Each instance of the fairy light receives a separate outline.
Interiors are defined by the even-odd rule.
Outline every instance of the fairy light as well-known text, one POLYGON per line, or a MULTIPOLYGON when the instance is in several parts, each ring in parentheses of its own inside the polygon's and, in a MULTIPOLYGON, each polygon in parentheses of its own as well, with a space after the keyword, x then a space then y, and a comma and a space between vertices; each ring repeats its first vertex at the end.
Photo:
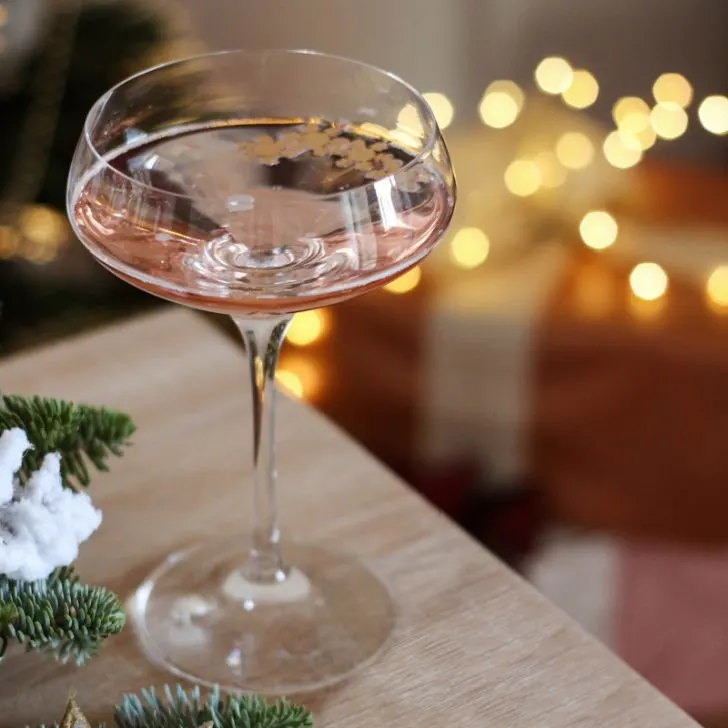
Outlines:
POLYGON ((328 310, 321 309, 306 311, 296 314, 293 318, 286 337, 287 341, 297 346, 306 346, 320 339, 327 333, 330 322, 330 315, 328 310))
POLYGON ((420 267, 416 266, 410 270, 384 286, 384 290, 397 295, 407 293, 413 290, 419 284, 422 275, 420 267))
POLYGON ((573 71, 570 85, 561 93, 563 101, 569 106, 576 109, 584 109, 594 104, 598 97, 599 91, 599 86, 597 80, 589 71, 582 69, 578 69, 573 71))
POLYGON ((684 109, 676 104, 668 104, 658 103, 650 113, 650 123, 657 136, 666 140, 673 140, 678 138, 684 134, 688 127, 688 116, 684 109))
POLYGON ((18 227, 22 235, 27 239, 40 245, 59 246, 68 239, 68 225, 64 216, 52 208, 41 205, 32 205, 23 209, 18 219, 18 227))
POLYGON ((710 301, 720 307, 728 307, 728 265, 724 265, 718 267, 712 272, 707 281, 706 290, 707 295, 710 301))
POLYGON ((640 162, 642 158, 642 150, 631 135, 623 134, 618 131, 613 131, 607 137, 603 145, 603 152, 606 159, 612 166, 621 169, 626 169, 634 166, 640 162))
POLYGON ((533 161, 521 159, 512 162, 505 171, 504 180, 506 186, 509 191, 515 195, 523 197, 531 195, 538 191, 542 180, 541 173, 538 167, 533 161))
POLYGON ((488 256, 490 248, 490 242, 487 235, 480 228, 468 227, 457 231, 450 244, 450 258, 456 266, 465 269, 473 269, 484 263, 488 256))
POLYGON ((535 71, 535 81, 539 88, 545 93, 553 95, 561 94, 567 90, 572 83, 574 73, 572 67, 566 59, 554 56, 545 58, 539 63, 535 71))
POLYGON ((579 229, 582 240, 589 247, 595 250, 603 250, 613 245, 617 238, 618 234, 618 225, 614 217, 607 212, 600 210, 588 212, 582 219, 580 223, 579 229))
POLYGON ((638 97, 623 97, 614 104, 612 110, 612 116, 617 127, 621 131, 636 134, 650 126, 650 107, 644 100, 638 97))
MULTIPOLYGON (((412 104, 406 104, 400 111, 397 118, 397 129, 393 130, 392 134, 405 139, 405 143, 412 146, 417 146, 424 135, 424 131, 419 110, 412 104)), ((399 142, 404 139, 398 138, 399 142)))
POLYGON ((716 135, 724 135, 728 134, 728 97, 720 95, 714 95, 705 98, 701 103, 698 109, 698 117, 701 124, 707 131, 716 135))
POLYGON ((454 108, 448 97, 441 93, 436 92, 423 93, 423 97, 430 107, 439 127, 443 130, 450 126, 454 118, 454 108))
POLYGON ((490 84, 486 90, 480 102, 478 109, 479 116, 484 124, 493 128, 500 129, 505 128, 513 124, 518 117, 523 107, 525 97, 523 92, 516 83, 506 80, 498 80, 490 84))
POLYGON ((590 164, 593 160, 595 151, 594 146, 590 138, 586 135, 580 132, 567 132, 560 137, 557 142, 555 148, 556 156, 561 164, 568 169, 577 170, 582 169, 590 164))
POLYGON ((643 152, 651 148, 655 143, 657 139, 657 136, 651 124, 640 131, 635 133, 625 132, 620 132, 623 139, 628 146, 636 146, 643 152))
POLYGON ((567 178, 567 171, 562 165, 554 152, 548 151, 543 151, 533 157, 533 162, 536 166, 540 174, 540 185, 545 188, 550 189, 554 189, 559 187, 565 183, 567 178))
POLYGON ((299 398, 311 401, 317 398, 321 390, 323 381, 321 371, 315 359, 302 355, 287 356, 283 362, 284 378, 290 382, 294 395, 299 398))
POLYGON ((299 399, 303 397, 303 385, 299 377, 294 373, 286 369, 280 368, 276 374, 276 380, 288 393, 299 399))
POLYGON ((665 73, 658 77, 652 87, 653 97, 658 104, 674 104, 684 109, 690 105, 693 97, 693 89, 691 84, 685 77, 678 73, 665 73))
POLYGON ((668 286, 668 276, 662 267, 655 263, 651 262, 645 262, 635 266, 631 272, 629 279, 630 287, 635 296, 646 301, 653 301, 658 299, 666 293, 668 286))

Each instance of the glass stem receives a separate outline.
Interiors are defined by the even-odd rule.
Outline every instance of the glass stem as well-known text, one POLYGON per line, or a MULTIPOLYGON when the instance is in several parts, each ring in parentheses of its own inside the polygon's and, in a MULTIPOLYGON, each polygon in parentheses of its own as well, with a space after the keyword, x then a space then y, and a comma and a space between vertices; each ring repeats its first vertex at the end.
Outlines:
POLYGON ((248 561, 244 570, 245 577, 250 581, 263 584, 279 582, 285 579, 287 571, 281 556, 277 505, 275 451, 275 376, 278 357, 291 316, 260 319, 233 318, 242 335, 247 353, 251 382, 253 417, 254 506, 253 513, 253 539, 248 561))

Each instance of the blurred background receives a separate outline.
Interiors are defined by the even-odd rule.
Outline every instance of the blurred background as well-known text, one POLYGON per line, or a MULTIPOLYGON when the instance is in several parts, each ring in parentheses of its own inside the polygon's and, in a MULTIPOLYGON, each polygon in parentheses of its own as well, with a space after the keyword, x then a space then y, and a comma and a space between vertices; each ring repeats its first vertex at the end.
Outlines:
POLYGON ((728 725, 728 144, 728 4, 723 0, 374 0, 163 0, 0 0, 0 353, 6 355, 162 305, 117 281, 97 266, 74 239, 64 213, 65 177, 85 113, 96 97, 119 79, 146 66, 199 51, 236 47, 305 47, 349 56, 390 69, 423 91, 446 134, 459 181, 460 204, 449 235, 428 261, 383 289, 346 304, 295 316, 278 378, 288 392, 326 413, 706 726, 728 725))

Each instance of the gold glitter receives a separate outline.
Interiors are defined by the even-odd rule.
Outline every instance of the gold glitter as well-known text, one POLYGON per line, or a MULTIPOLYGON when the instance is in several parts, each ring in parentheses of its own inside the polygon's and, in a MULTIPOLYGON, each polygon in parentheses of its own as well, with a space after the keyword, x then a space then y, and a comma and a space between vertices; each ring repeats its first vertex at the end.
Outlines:
POLYGON ((324 126, 311 123, 296 131, 288 131, 277 139, 265 134, 250 142, 245 142, 240 145, 241 151, 265 165, 275 165, 282 159, 293 159, 307 153, 317 157, 333 156, 333 167, 343 171, 362 171, 368 179, 374 180, 381 179, 397 173, 404 166, 404 162, 393 155, 389 144, 380 140, 371 140, 371 143, 362 138, 350 139, 347 135, 347 128, 341 124, 331 124, 324 126))

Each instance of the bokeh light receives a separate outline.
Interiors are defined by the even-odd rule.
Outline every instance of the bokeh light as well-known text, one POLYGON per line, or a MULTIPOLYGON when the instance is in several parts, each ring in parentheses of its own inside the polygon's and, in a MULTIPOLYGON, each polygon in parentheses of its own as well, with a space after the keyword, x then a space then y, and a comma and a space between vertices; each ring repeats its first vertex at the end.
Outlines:
POLYGON ((303 397, 304 393, 303 383, 297 374, 284 368, 279 368, 276 374, 276 381, 290 394, 299 399, 303 397))
POLYGON ((618 234, 618 224, 612 215, 605 211, 599 210, 595 210, 587 213, 582 219, 580 223, 579 229, 582 240, 589 247, 595 250, 602 250, 613 245, 617 238, 618 234))
POLYGON ((590 164, 594 157, 594 146, 591 140, 587 135, 580 132, 566 132, 558 140, 556 146, 556 155, 559 161, 564 167, 574 170, 582 169, 590 164))
POLYGON ((635 266, 630 274, 629 281, 631 289, 635 296, 646 301, 654 301, 664 295, 668 287, 668 276, 661 266, 652 262, 645 262, 635 266))
POLYGON ((711 302, 721 307, 728 307, 728 265, 724 265, 718 267, 712 272, 707 281, 706 292, 711 302))
POLYGON ((638 145, 634 142, 634 137, 614 131, 607 136, 603 145, 603 152, 606 159, 612 166, 621 169, 626 169, 634 166, 640 162, 642 158, 642 152, 638 145))
POLYGON ((517 118, 523 107, 525 95, 518 85, 511 81, 500 80, 494 82, 488 86, 478 107, 479 116, 484 124, 493 128, 500 129, 510 126, 517 118))
POLYGON ((535 71, 535 80, 538 87, 545 93, 556 95, 564 93, 572 84, 574 73, 572 67, 566 59, 554 56, 545 58, 539 63, 535 71))
POLYGON ((515 195, 525 197, 533 194, 538 191, 541 184, 541 173, 537 165, 531 160, 520 159, 512 162, 505 171, 504 179, 507 189, 515 195))
POLYGON ((685 133, 688 127, 688 116, 684 109, 676 104, 667 104, 659 103, 654 107, 650 113, 650 123, 657 136, 663 139, 670 140, 676 139, 685 133))
POLYGON ((656 102, 660 104, 674 104, 682 108, 689 107, 693 97, 693 89, 691 84, 685 77, 678 73, 665 73, 657 78, 652 88, 653 96, 656 102))
POLYGON ((728 97, 720 95, 714 95, 705 98, 701 103, 698 110, 698 117, 700 122, 705 129, 710 132, 717 135, 723 135, 728 134, 728 97))
POLYGON ((599 91, 599 86, 597 80, 589 71, 582 69, 574 70, 570 85, 562 93, 562 100, 569 106, 576 109, 584 109, 594 104, 598 97, 599 91))
POLYGON ((429 92, 422 95, 430 107, 440 128, 444 130, 450 126, 454 118, 455 111, 453 105, 446 95, 438 92, 429 92))
POLYGON ((330 322, 330 311, 323 309, 318 309, 297 313, 293 318, 287 333, 286 340, 297 346, 305 346, 311 344, 320 339, 327 333, 330 322))
POLYGON ((450 257, 454 264, 463 269, 473 269, 484 263, 488 256, 490 248, 490 242, 487 235, 480 228, 466 227, 456 232, 450 244, 450 257))
POLYGON ((550 151, 544 151, 537 154, 533 157, 533 162, 536 166, 540 174, 540 186, 549 189, 554 189, 564 184, 567 178, 567 170, 560 162, 556 154, 550 151))
POLYGON ((617 128, 621 131, 636 134, 650 126, 650 108, 646 102, 640 98, 636 97, 623 97, 614 104, 612 110, 612 115, 617 128))
POLYGON ((394 294, 404 294, 409 292, 415 288, 420 282, 422 274, 419 266, 416 266, 384 286, 384 290, 394 294))

